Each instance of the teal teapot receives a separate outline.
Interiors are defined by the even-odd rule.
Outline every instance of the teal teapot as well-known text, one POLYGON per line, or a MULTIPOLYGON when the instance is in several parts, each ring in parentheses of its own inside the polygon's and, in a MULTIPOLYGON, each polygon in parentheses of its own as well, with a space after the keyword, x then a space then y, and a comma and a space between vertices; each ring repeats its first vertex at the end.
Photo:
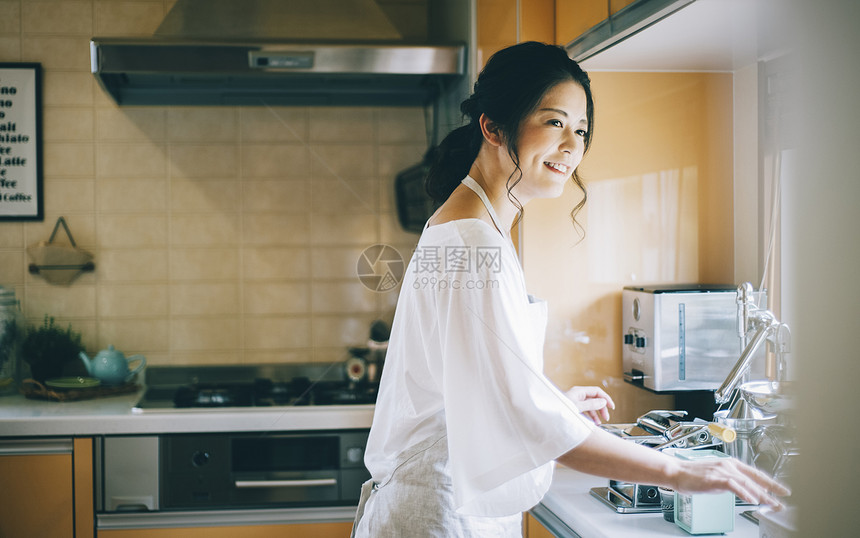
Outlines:
POLYGON ((134 375, 143 369, 146 363, 146 358, 142 355, 136 355, 126 358, 123 353, 115 349, 113 345, 110 345, 107 350, 102 350, 91 360, 86 353, 81 352, 80 357, 86 368, 89 375, 100 380, 103 384, 110 385, 119 385, 131 380, 134 375), (129 367, 129 363, 139 360, 139 364, 132 371, 129 367))

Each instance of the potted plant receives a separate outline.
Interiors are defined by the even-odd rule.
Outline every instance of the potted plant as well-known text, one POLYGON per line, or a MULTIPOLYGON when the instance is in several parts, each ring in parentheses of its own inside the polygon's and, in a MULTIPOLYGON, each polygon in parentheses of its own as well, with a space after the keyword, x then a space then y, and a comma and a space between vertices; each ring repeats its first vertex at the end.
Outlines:
POLYGON ((81 334, 73 330, 70 325, 64 329, 55 324, 54 318, 46 315, 42 325, 37 327, 29 327, 21 346, 21 355, 23 359, 29 366, 32 378, 42 383, 47 379, 58 377, 68 374, 67 367, 73 360, 75 365, 79 362, 79 353, 85 349, 81 341, 81 334))

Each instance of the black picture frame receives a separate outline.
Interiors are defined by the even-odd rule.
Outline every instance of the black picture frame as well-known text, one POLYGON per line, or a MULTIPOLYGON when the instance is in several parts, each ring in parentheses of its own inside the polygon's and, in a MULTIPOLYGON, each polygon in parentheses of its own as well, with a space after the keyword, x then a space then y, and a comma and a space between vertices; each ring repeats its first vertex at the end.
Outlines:
POLYGON ((0 63, 0 221, 44 221, 42 142, 42 68, 40 63, 0 63))

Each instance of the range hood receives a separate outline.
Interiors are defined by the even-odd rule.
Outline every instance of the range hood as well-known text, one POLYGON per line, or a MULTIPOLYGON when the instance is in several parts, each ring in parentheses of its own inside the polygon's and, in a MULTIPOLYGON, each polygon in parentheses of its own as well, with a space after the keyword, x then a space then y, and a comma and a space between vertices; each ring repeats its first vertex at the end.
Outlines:
POLYGON ((101 85, 119 105, 254 105, 258 106, 311 105, 422 105, 431 101, 462 78, 465 72, 465 45, 461 43, 427 44, 405 39, 374 0, 178 0, 152 38, 94 37, 91 41, 91 69, 101 85))

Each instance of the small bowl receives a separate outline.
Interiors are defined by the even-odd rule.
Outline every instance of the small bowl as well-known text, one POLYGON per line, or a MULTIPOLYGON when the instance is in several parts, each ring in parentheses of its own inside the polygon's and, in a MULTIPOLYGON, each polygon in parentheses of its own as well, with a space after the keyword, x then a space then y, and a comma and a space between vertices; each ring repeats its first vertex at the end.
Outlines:
POLYGON ((667 488, 657 487, 660 495, 660 504, 664 519, 669 522, 674 522, 674 509, 675 495, 673 490, 667 488))
POLYGON ((790 408, 792 404, 795 388, 791 382, 786 382, 756 381, 742 384, 739 389, 744 400, 754 407, 766 413, 775 413, 790 408))

